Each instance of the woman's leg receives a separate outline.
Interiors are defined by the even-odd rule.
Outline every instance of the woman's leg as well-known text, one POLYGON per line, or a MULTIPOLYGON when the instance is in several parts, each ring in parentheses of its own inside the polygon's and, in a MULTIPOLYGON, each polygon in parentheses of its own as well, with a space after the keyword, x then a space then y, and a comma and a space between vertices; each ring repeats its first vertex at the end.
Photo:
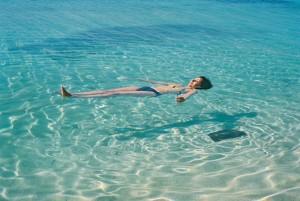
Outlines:
POLYGON ((118 88, 110 90, 96 91, 87 92, 75 93, 70 93, 63 87, 61 87, 61 95, 64 96, 80 97, 84 98, 99 97, 106 97, 122 95, 137 96, 156 96, 158 95, 154 92, 150 91, 137 91, 138 87, 130 87, 118 88))
POLYGON ((69 93, 62 85, 61 88, 61 95, 64 96, 78 96, 76 97, 82 96, 91 95, 106 94, 110 92, 128 91, 136 91, 139 87, 134 86, 128 87, 119 88, 107 90, 100 90, 84 92, 73 93, 69 93))
POLYGON ((134 91, 138 89, 140 87, 132 86, 130 87, 125 87, 112 89, 106 90, 99 90, 84 92, 72 93, 72 95, 80 96, 83 95, 94 95, 106 93, 110 92, 123 91, 134 91))
POLYGON ((153 92, 149 91, 112 91, 108 91, 106 92, 95 94, 89 94, 81 95, 79 96, 75 94, 74 96, 73 94, 71 95, 75 97, 86 98, 103 97, 120 96, 148 96, 152 97, 157 96, 157 94, 153 92))

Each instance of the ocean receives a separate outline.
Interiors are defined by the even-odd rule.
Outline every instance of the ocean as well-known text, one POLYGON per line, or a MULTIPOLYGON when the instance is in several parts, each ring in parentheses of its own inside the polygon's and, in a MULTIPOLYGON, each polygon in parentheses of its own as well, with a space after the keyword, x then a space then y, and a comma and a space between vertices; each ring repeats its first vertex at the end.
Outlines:
POLYGON ((254 200, 297 201, 300 196, 300 0, 181 0, 175 1, 109 0, 62 0, 58 1, 12 0, 0 2, 0 200, 59 200, 139 201, 143 200, 154 201, 250 201, 254 200), (176 95, 172 94, 155 97, 134 97, 122 96, 107 98, 62 98, 59 91, 61 84, 72 92, 108 89, 127 86, 148 86, 139 79, 145 79, 186 84, 192 79, 199 76, 207 76, 215 86, 209 90, 202 90, 183 103, 176 103, 176 95))

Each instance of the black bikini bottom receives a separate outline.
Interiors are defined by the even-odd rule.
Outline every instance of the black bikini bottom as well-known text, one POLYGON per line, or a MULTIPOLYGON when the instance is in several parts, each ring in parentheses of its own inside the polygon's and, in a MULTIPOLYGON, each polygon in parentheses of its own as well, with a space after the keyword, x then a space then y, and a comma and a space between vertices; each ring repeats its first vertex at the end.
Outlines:
POLYGON ((143 86, 145 87, 141 87, 136 90, 139 91, 148 91, 153 92, 157 95, 155 96, 158 96, 162 94, 153 88, 148 86, 143 86))

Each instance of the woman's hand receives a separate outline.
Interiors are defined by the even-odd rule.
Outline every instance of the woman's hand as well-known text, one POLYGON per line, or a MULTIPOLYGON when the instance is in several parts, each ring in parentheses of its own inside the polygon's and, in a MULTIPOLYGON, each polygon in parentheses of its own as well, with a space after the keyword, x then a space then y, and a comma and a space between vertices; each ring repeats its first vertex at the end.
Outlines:
POLYGON ((177 96, 176 99, 177 102, 184 102, 185 100, 185 98, 181 96, 177 96))
POLYGON ((192 89, 188 91, 184 94, 182 94, 176 97, 176 101, 179 102, 183 102, 189 98, 191 96, 196 93, 197 93, 197 90, 196 89, 192 89))

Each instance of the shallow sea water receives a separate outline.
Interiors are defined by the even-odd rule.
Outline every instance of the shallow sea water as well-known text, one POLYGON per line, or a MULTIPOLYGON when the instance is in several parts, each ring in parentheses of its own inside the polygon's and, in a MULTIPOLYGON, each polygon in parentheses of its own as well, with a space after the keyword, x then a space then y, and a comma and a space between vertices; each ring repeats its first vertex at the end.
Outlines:
POLYGON ((284 0, 233 0, 143 1, 139 0, 117 1, 64 0, 60 1, 15 1, 0 1, 0 200, 78 200, 132 201, 136 200, 171 201, 228 200, 232 201, 265 200, 299 200, 300 194, 300 35, 300 2, 284 0), (120 97, 101 99, 71 99, 59 97, 58 91, 61 83, 72 91, 84 91, 133 85, 144 86, 138 79, 147 79, 179 82, 185 84, 197 75, 205 75, 213 81, 214 88, 197 94, 183 104, 176 104, 174 94, 152 98, 120 97), (210 136, 219 131, 226 131, 224 137, 214 142, 210 136), (239 137, 233 134, 232 130, 242 131, 247 135, 239 137))

